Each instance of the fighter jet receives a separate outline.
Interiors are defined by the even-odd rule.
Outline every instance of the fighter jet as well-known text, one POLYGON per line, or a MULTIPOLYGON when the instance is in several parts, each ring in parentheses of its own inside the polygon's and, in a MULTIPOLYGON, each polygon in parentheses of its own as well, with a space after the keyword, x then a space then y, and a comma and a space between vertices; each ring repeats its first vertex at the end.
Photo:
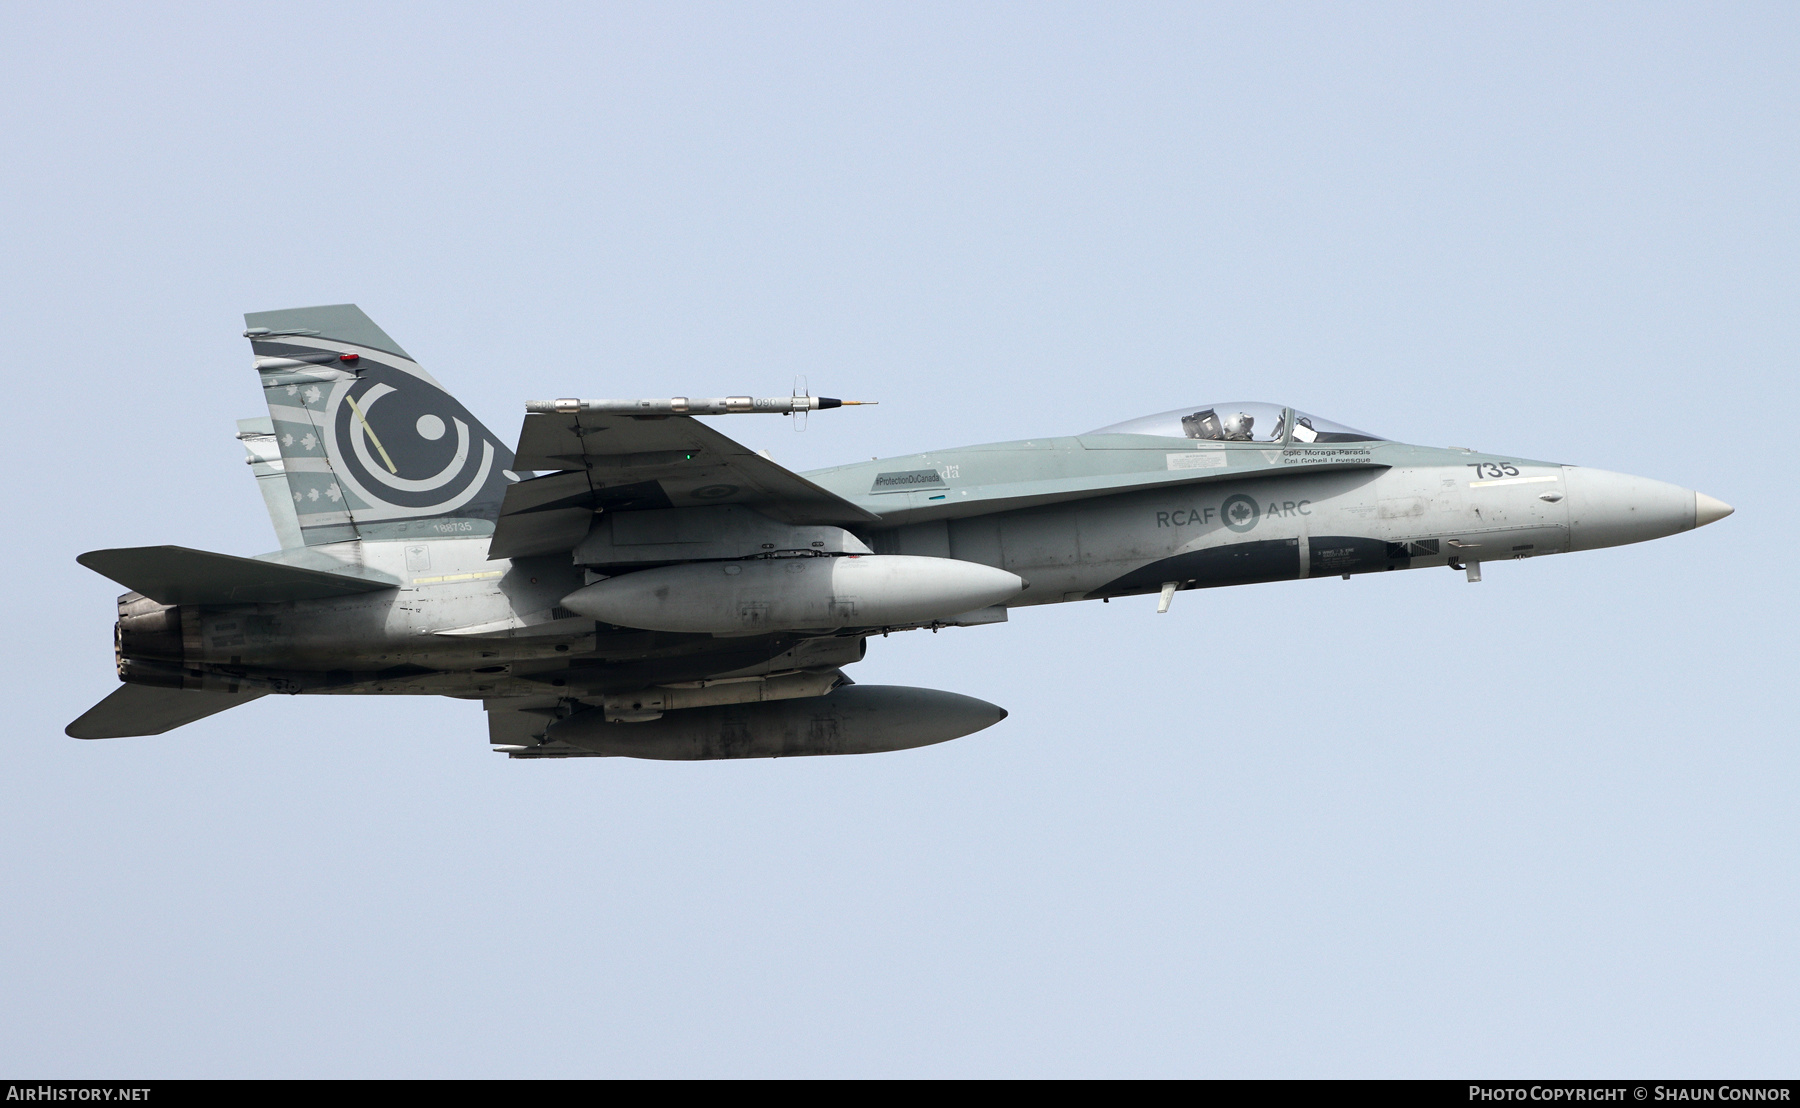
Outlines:
POLYGON ((790 416, 853 403, 806 395, 529 402, 515 447, 497 438, 353 304, 250 313, 244 320, 269 415, 238 425, 283 548, 252 558, 168 546, 93 550, 77 560, 123 586, 114 641, 120 687, 66 728, 78 739, 158 734, 269 694, 444 695, 483 703, 491 748, 515 759, 614 756, 680 760, 870 753, 926 746, 974 733, 1006 718, 1003 708, 956 692, 853 683, 844 670, 864 657, 870 638, 901 631, 1003 624, 1012 608, 1153 594, 1162 613, 1184 590, 1447 566, 1478 582, 1482 563, 1644 542, 1718 521, 1734 509, 1713 497, 1647 478, 1503 455, 1402 444, 1279 404, 1238 402, 1185 407, 1069 436, 984 444, 795 474, 695 416, 790 416))

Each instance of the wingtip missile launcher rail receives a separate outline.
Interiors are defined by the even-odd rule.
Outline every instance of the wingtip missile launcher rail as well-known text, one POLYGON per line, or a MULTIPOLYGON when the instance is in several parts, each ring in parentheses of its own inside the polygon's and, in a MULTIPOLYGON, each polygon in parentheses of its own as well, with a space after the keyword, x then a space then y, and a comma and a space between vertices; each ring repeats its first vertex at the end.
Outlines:
POLYGON ((797 395, 788 397, 761 398, 746 396, 715 398, 674 397, 665 399, 641 399, 631 400, 562 398, 552 401, 533 401, 526 404, 527 414, 564 414, 589 413, 653 417, 677 415, 714 415, 752 413, 771 413, 788 414, 849 406, 875 405, 880 402, 797 395))

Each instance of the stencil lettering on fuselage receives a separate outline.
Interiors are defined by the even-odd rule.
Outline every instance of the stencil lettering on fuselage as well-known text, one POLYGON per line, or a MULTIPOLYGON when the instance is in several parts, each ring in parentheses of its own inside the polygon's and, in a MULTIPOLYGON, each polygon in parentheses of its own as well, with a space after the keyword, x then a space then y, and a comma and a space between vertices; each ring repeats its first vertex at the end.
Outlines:
POLYGON ((1235 533, 1245 533, 1253 529, 1262 518, 1281 518, 1311 515, 1312 499, 1271 501, 1261 505, 1249 496, 1239 494, 1228 498, 1219 506, 1189 507, 1155 512, 1155 520, 1157 528, 1205 525, 1220 521, 1235 533))

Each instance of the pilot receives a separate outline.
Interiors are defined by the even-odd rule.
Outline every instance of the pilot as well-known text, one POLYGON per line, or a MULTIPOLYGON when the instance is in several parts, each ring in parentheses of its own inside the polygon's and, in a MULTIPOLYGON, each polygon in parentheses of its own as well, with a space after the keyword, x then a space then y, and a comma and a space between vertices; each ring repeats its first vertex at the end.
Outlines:
POLYGON ((1240 411, 1225 417, 1222 423, 1224 440, 1233 441, 1249 441, 1252 437, 1251 431, 1255 419, 1248 413, 1240 411))

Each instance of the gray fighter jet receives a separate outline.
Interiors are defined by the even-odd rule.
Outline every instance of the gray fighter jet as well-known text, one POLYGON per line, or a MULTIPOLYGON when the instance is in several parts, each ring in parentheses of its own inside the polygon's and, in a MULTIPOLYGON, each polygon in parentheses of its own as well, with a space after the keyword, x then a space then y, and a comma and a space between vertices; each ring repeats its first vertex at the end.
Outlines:
POLYGON ((245 320, 270 417, 239 425, 283 549, 254 559, 168 546, 90 551, 78 561, 131 590, 119 599, 115 644, 120 687, 66 729, 80 739, 158 734, 271 693, 450 695, 484 703, 492 748, 515 758, 598 756, 693 759, 868 753, 928 745, 973 733, 1005 718, 1002 708, 954 692, 853 684, 843 669, 861 659, 873 634, 1002 623, 1012 607, 1156 593, 1164 613, 1178 591, 1448 565, 1477 582, 1482 563, 1647 541, 1707 524, 1733 512, 1716 498, 1646 478, 1529 459, 1397 443, 1277 404, 1226 403, 1179 409, 1072 436, 980 445, 795 474, 732 440, 694 415, 815 411, 848 403, 817 397, 558 401, 529 404, 515 449, 495 437, 354 305, 250 313, 245 320))

